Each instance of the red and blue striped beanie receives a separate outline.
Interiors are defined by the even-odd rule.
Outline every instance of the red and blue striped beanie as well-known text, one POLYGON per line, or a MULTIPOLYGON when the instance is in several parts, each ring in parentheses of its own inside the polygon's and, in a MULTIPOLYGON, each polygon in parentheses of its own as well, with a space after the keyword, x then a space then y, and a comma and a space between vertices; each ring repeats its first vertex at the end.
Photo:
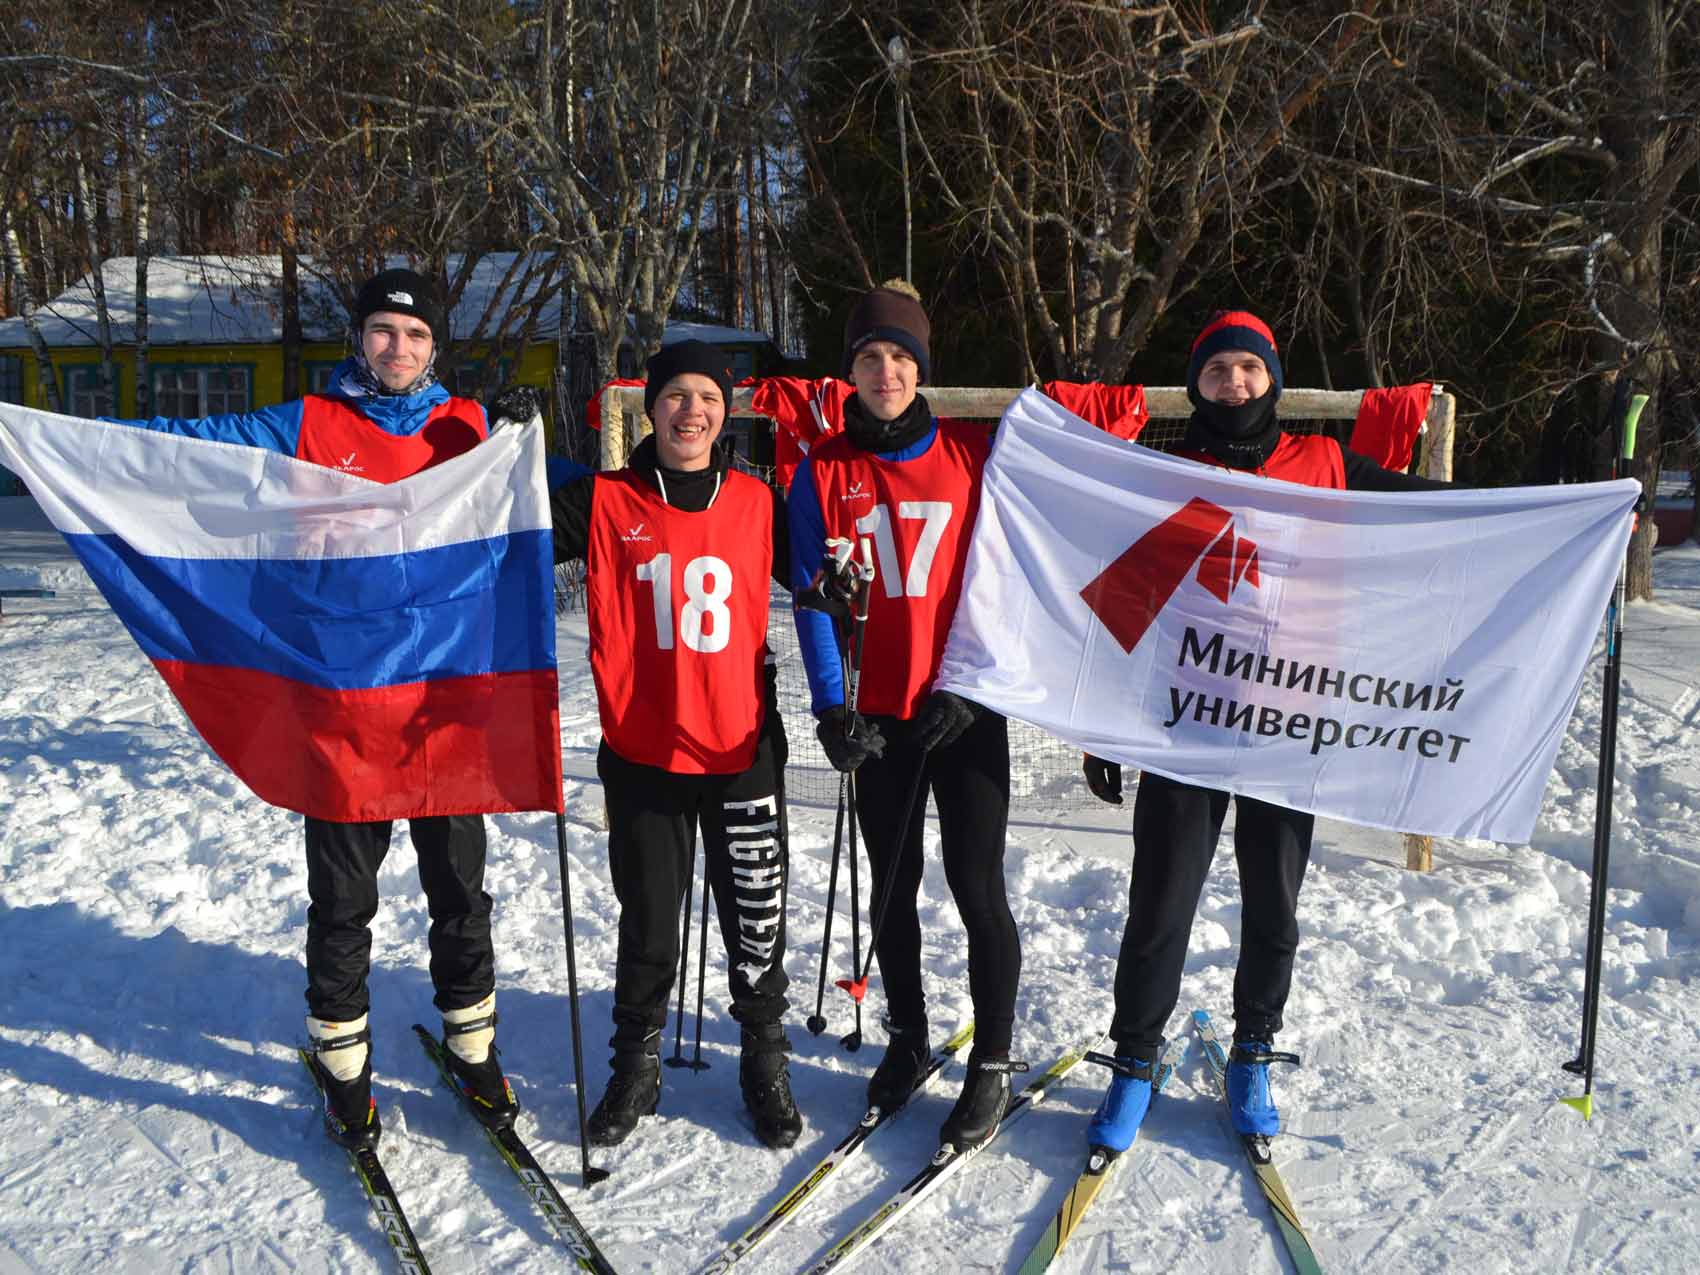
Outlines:
POLYGON ((1284 385, 1283 369, 1272 332, 1261 319, 1246 310, 1217 311, 1196 337, 1191 350, 1187 375, 1188 396, 1196 396, 1199 375, 1204 364, 1212 355, 1229 350, 1241 350, 1255 354, 1263 361, 1270 376, 1277 399, 1284 385))

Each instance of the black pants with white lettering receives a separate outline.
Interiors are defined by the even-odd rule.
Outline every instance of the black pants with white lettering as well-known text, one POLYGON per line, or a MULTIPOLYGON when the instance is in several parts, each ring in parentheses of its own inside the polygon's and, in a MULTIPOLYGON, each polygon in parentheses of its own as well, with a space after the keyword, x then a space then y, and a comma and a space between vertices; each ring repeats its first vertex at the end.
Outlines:
POLYGON ((597 759, 609 813, 609 867, 620 908, 612 1047, 617 1052, 641 1052, 644 1040, 664 1024, 679 960, 680 921, 697 829, 701 830, 706 871, 727 956, 733 1018, 748 1027, 779 1022, 786 1008, 788 979, 783 967, 788 853, 783 781, 786 747, 778 712, 769 711, 754 763, 735 776, 678 774, 626 761, 603 742, 597 759))
MULTIPOLYGON (((368 1011, 367 981, 371 941, 369 925, 379 907, 378 872, 388 852, 392 830, 391 822, 337 823, 308 817, 304 822, 309 894, 306 953, 309 1013, 327 1021, 348 1021, 368 1011)), ((437 1008, 444 1011, 472 1006, 488 996, 494 988, 494 966, 490 927, 492 900, 483 890, 487 838, 481 815, 416 818, 409 821, 420 881, 426 895, 431 922, 429 932, 430 968, 437 1008)))
POLYGON ((1007 1053, 1011 1043, 1021 962, 1020 940, 1005 892, 1004 859, 1009 797, 1009 754, 1006 718, 987 710, 951 745, 927 753, 914 744, 915 722, 871 715, 887 741, 882 757, 869 759, 855 773, 859 822, 872 870, 867 906, 871 926, 890 872, 895 872, 889 908, 879 933, 876 953, 891 1023, 903 1027, 925 1021, 921 935, 917 900, 923 874, 923 836, 926 799, 930 790, 939 816, 941 865, 967 935, 969 984, 976 1019, 975 1048, 993 1055, 1007 1053), (907 828, 898 827, 912 790, 916 792, 907 828))
MULTIPOLYGON (((1110 1032, 1120 1054, 1154 1059, 1161 1050, 1164 1028, 1178 1001, 1193 920, 1217 846, 1230 795, 1144 772, 1139 779, 1133 814, 1134 854, 1128 913, 1115 980, 1115 1015, 1110 1032)), ((1271 1040, 1281 1028, 1298 944, 1297 901, 1309 858, 1314 822, 1312 815, 1242 796, 1237 798, 1234 840, 1241 887, 1241 941, 1233 992, 1236 1039, 1271 1040)))

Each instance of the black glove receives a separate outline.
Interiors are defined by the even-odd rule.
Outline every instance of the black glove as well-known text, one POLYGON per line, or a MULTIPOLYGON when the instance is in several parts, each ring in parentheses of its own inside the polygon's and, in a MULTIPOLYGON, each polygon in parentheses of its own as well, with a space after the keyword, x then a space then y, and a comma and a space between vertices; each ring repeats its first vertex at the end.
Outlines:
POLYGON ((485 405, 491 434, 501 428, 515 425, 524 426, 541 417, 544 401, 542 391, 536 387, 527 385, 509 385, 497 392, 485 405))
POLYGON ((842 705, 835 705, 823 711, 818 717, 817 736, 831 765, 840 772, 852 772, 869 758, 882 756, 885 745, 884 737, 876 725, 859 714, 851 713, 842 705))
POLYGON ((822 564, 808 586, 795 594, 796 605, 800 608, 821 611, 841 619, 849 618, 858 594, 865 586, 866 579, 871 578, 871 563, 867 567, 868 575, 864 577, 864 567, 855 560, 853 543, 846 539, 834 538, 827 541, 822 564))
POLYGON ((1093 794, 1106 803, 1118 805, 1123 804, 1122 789, 1122 768, 1120 764, 1102 759, 1090 754, 1085 754, 1083 769, 1089 789, 1093 794))
POLYGON ((980 706, 953 693, 936 689, 928 696, 916 718, 916 742, 924 752, 949 745, 961 736, 983 711, 980 706))

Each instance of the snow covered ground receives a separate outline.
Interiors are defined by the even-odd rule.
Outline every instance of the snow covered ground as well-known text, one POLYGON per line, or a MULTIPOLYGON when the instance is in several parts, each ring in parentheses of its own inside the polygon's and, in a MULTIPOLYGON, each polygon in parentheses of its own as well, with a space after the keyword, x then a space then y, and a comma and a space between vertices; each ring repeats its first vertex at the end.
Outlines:
MULTIPOLYGON (((1276 1078, 1290 1128, 1277 1157, 1328 1270, 1687 1272, 1700 1260, 1700 787, 1700 547, 1657 556, 1658 602, 1630 608, 1595 1121, 1555 1103, 1581 1086, 1558 1066, 1576 1052, 1600 699, 1597 660, 1559 759, 1532 846, 1439 842, 1432 875, 1408 873, 1396 838, 1339 824, 1323 825, 1301 915, 1306 937, 1282 1043, 1306 1061, 1276 1078)), ((0 644, 0 1272, 344 1272, 388 1270, 392 1262, 343 1155, 326 1141, 292 1044, 300 1035, 305 882, 297 817, 261 805, 211 756, 80 569, 26 499, 0 499, 0 587, 49 586, 56 599, 6 603, 0 644)), ((838 992, 829 1033, 813 1039, 800 1026, 813 1001, 833 818, 829 806, 793 807, 793 1081, 808 1129, 793 1153, 762 1150, 743 1121, 723 974, 711 964, 704 1049, 710 1071, 665 1071, 662 1112, 621 1149, 596 1156, 614 1175, 589 1193, 575 1188, 578 1157, 553 819, 539 815, 494 817, 489 886, 497 901, 501 1042, 534 1148, 621 1271, 700 1269, 856 1119, 881 1037, 853 1056, 836 1043, 852 1022, 838 992)), ((437 1273, 560 1270, 548 1232, 410 1039, 409 1023, 434 1020, 425 965, 426 916, 405 834, 398 831, 374 938, 373 1019, 387 1161, 437 1273)), ((1136 1152, 1055 1268, 1061 1271, 1284 1271, 1279 1242, 1195 1049, 1151 1117, 1136 1152)), ((1105 1025, 1130 857, 1125 812, 1071 802, 1017 812, 1007 872, 1026 953, 1017 1050, 1037 1064, 1105 1025)), ((1085 1068, 867 1255, 865 1271, 1013 1271, 1073 1175, 1103 1075, 1085 1068)), ((579 616, 562 621, 563 735, 590 1101, 605 1083, 615 918, 593 767, 597 726, 579 616)), ((747 1267, 755 1273, 801 1270, 927 1158, 959 1078, 951 1072, 747 1267)), ((1182 1007, 1228 1008, 1239 910, 1231 854, 1221 854, 1195 928, 1182 1007)), ((941 1031, 967 1010, 964 940, 935 861, 923 886, 933 1020, 941 1031)), ((833 977, 849 966, 835 940, 833 977)))

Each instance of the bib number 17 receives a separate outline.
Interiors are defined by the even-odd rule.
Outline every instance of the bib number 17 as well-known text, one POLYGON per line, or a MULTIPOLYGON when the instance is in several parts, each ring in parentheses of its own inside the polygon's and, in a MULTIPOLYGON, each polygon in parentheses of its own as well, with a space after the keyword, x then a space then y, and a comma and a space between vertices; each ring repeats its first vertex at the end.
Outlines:
MULTIPOLYGON (((715 653, 725 648, 730 641, 731 617, 727 601, 732 589, 732 574, 729 565, 717 556, 705 555, 691 559, 684 567, 681 580, 686 600, 678 615, 677 636, 687 649, 702 653, 715 653)), ((658 649, 673 650, 675 643, 671 553, 661 553, 648 562, 635 565, 637 579, 651 583, 658 649)))
POLYGON ((878 563, 878 571, 887 598, 927 596, 930 571, 940 543, 951 519, 953 508, 949 501, 900 501, 897 507, 899 517, 906 521, 922 521, 907 571, 900 564, 895 536, 887 505, 877 505, 856 520, 856 531, 873 537, 878 563))

